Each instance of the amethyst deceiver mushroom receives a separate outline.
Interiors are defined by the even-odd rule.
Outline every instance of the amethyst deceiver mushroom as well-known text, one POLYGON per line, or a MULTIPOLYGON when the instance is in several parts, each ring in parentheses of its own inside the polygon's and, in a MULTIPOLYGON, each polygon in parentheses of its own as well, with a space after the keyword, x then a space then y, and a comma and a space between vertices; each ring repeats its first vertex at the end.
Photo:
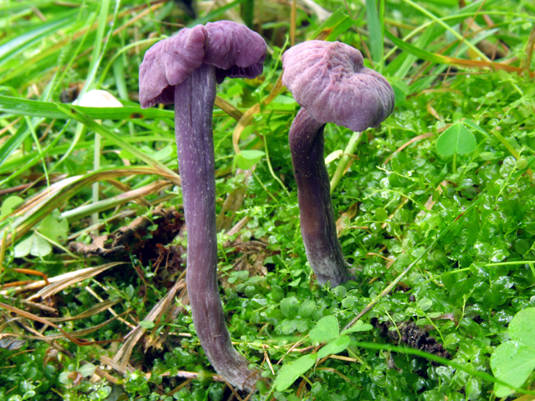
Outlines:
POLYGON ((326 122, 332 122, 355 131, 361 131, 367 128, 377 126, 394 110, 394 94, 392 88, 382 75, 363 66, 362 54, 356 49, 343 43, 312 40, 294 46, 283 54, 283 81, 301 107, 292 124, 289 134, 289 140, 295 176, 297 182, 301 229, 303 239, 308 260, 321 284, 329 282, 332 287, 351 279, 337 236, 330 195, 330 186, 323 154, 324 145, 323 130, 326 122))
POLYGON ((248 363, 233 347, 226 326, 217 283, 217 248, 215 214, 214 154, 212 132, 212 112, 215 100, 216 82, 220 83, 227 77, 244 77, 253 78, 262 72, 266 46, 261 36, 242 25, 229 21, 219 21, 180 30, 176 35, 155 44, 145 54, 139 73, 139 96, 141 106, 145 108, 161 103, 168 104, 174 103, 175 113, 175 130, 187 233, 187 271, 186 280, 194 324, 201 344, 216 371, 233 385, 241 389, 254 390, 257 374, 248 368, 248 363))

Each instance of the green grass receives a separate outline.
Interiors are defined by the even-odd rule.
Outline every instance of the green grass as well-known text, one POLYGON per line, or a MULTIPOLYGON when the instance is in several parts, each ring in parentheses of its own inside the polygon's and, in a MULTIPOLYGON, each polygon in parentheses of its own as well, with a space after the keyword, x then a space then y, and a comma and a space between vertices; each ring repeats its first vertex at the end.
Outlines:
POLYGON ((138 68, 147 47, 183 27, 220 19, 246 19, 267 40, 269 51, 263 75, 253 80, 227 80, 217 88, 219 97, 231 104, 214 110, 220 284, 228 325, 237 348, 266 377, 254 400, 489 400, 533 394, 535 374, 528 369, 521 385, 498 373, 508 362, 491 355, 523 336, 508 325, 516 314, 535 306, 535 64, 533 60, 535 8, 530 0, 474 1, 461 8, 454 0, 345 2, 340 0, 316 1, 333 14, 324 21, 298 6, 295 22, 290 20, 290 3, 250 1, 222 2, 209 9, 201 8, 195 21, 171 1, 4 1, 0 3, 0 360, 0 398, 51 400, 213 400, 246 399, 217 380, 197 340, 183 286, 185 236, 181 233, 171 242, 180 257, 144 260, 146 249, 136 249, 159 232, 158 207, 182 209, 171 110, 140 108, 137 101, 138 68), (358 135, 328 123, 324 134, 340 241, 357 280, 331 290, 318 287, 307 263, 299 229, 297 200, 287 140, 289 125, 298 108, 290 94, 276 85, 281 72, 281 52, 289 46, 290 27, 295 26, 296 42, 317 38, 340 40, 362 50, 368 65, 386 76, 396 92, 396 111, 379 127, 358 135), (71 243, 103 243, 107 248, 137 216, 146 216, 150 222, 122 256, 101 252, 83 253, 71 243), (123 108, 88 109, 62 102, 72 90, 106 89, 123 103, 123 108), (414 343, 394 340, 412 321, 426 340, 433 337, 449 357, 414 343), (101 146, 100 169, 93 171, 94 145, 101 146), (161 316, 156 306, 171 291, 171 301, 161 316), (338 322, 339 330, 325 330, 319 322, 338 322), (99 201, 92 198, 91 185, 99 182, 99 201), (36 286, 45 276, 51 283, 36 286), (98 212, 98 225, 90 216, 98 212))

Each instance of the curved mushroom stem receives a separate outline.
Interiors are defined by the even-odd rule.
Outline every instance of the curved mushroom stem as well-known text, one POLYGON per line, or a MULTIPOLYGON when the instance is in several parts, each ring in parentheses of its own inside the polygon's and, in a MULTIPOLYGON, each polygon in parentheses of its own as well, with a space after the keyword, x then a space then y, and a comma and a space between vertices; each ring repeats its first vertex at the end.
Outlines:
POLYGON ((302 107, 294 119, 289 134, 289 140, 298 192, 300 215, 301 231, 308 260, 317 277, 319 284, 329 282, 332 287, 339 285, 351 278, 337 237, 333 211, 331 203, 329 178, 324 161, 324 146, 323 131, 325 124, 318 122, 302 107))
POLYGON ((175 87, 174 97, 175 103, 175 129, 187 232, 187 270, 186 283, 191 306, 194 324, 201 344, 209 360, 217 372, 233 385, 241 389, 253 390, 257 379, 256 372, 249 370, 247 360, 234 349, 226 326, 217 283, 217 245, 215 215, 215 197, 214 154, 212 132, 212 113, 215 97, 216 80, 214 66, 203 65, 196 70, 182 83, 175 87))

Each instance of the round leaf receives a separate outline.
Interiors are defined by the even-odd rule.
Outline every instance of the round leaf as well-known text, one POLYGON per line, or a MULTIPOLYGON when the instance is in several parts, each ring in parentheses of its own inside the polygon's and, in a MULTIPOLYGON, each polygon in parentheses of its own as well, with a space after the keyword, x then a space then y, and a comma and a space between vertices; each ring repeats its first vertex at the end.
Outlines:
MULTIPOLYGON (((490 360, 491 369, 496 377, 516 387, 520 387, 525 381, 535 367, 535 354, 534 350, 515 341, 509 341, 499 345, 493 353, 490 360)), ((496 383, 495 387, 496 397, 504 397, 514 392, 511 388, 496 383)))
POLYGON ((83 377, 91 377, 94 373, 96 369, 96 367, 94 364, 90 363, 85 363, 84 365, 80 367, 79 372, 83 377))
POLYGON ((298 377, 303 374, 313 366, 316 360, 316 353, 312 353, 303 356, 289 363, 283 365, 279 371, 277 376, 274 382, 275 389, 278 391, 282 391, 286 389, 292 385, 298 377))
POLYGON ((50 244, 44 239, 36 234, 32 234, 27 238, 17 244, 14 249, 14 257, 24 257, 29 254, 33 256, 42 257, 46 256, 52 252, 52 248, 50 244))
POLYGON ((345 350, 349 346, 350 342, 350 337, 346 335, 341 335, 343 336, 338 337, 321 348, 318 353, 318 358, 322 358, 333 354, 337 354, 345 350))
POLYGON ((330 315, 324 317, 318 321, 313 329, 309 333, 311 341, 316 344, 321 343, 327 342, 339 336, 339 325, 337 320, 335 316, 330 315))
POLYGON ((23 202, 23 199, 17 196, 10 196, 5 199, 2 203, 2 204, 0 208, 0 218, 2 218, 9 215, 13 210, 23 202))
POLYGON ((296 315, 298 311, 299 307, 299 303, 298 299, 294 296, 289 297, 285 298, 280 302, 280 307, 282 314, 286 317, 290 318, 294 318, 296 315))
POLYGON ((39 225, 38 230, 41 234, 50 239, 54 241, 59 241, 67 237, 69 232, 69 226, 67 220, 60 217, 59 213, 56 209, 53 213, 45 217, 39 225))
POLYGON ((531 307, 522 310, 514 316, 509 325, 509 331, 511 338, 533 349, 533 356, 535 360, 535 308, 531 307))
POLYGON ((437 152, 440 156, 445 158, 457 154, 461 155, 471 153, 475 148, 477 144, 474 134, 461 122, 456 122, 443 132, 437 140, 436 147, 437 152))
POLYGON ((139 322, 139 325, 144 329, 150 330, 151 329, 155 327, 155 323, 149 320, 143 320, 139 322))
POLYGON ((235 155, 235 165, 240 169, 245 170, 249 169, 254 166, 257 162, 261 160, 265 153, 263 151, 255 150, 243 150, 235 155))

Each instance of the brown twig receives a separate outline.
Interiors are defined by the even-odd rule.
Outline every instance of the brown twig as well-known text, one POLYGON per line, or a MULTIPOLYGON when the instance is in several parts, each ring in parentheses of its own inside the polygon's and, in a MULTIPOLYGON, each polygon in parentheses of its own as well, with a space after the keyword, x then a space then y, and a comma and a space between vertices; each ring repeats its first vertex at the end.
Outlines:
POLYGON ((52 327, 58 330, 62 333, 64 337, 68 339, 72 342, 79 346, 85 346, 99 344, 106 344, 111 341, 96 341, 80 340, 64 330, 60 327, 49 320, 36 315, 13 306, 0 302, 0 308, 7 310, 20 316, 52 327))
POLYGON ((531 67, 531 63, 535 45, 535 26, 534 29, 533 27, 529 36, 527 48, 527 53, 525 65, 524 67, 526 71, 527 71, 529 76, 532 76, 531 67))
POLYGON ((416 142, 430 137, 434 134, 430 132, 428 133, 422 134, 412 138, 409 141, 402 145, 397 149, 388 157, 387 157, 383 163, 384 165, 388 164, 396 154, 400 152, 407 147, 416 142))

